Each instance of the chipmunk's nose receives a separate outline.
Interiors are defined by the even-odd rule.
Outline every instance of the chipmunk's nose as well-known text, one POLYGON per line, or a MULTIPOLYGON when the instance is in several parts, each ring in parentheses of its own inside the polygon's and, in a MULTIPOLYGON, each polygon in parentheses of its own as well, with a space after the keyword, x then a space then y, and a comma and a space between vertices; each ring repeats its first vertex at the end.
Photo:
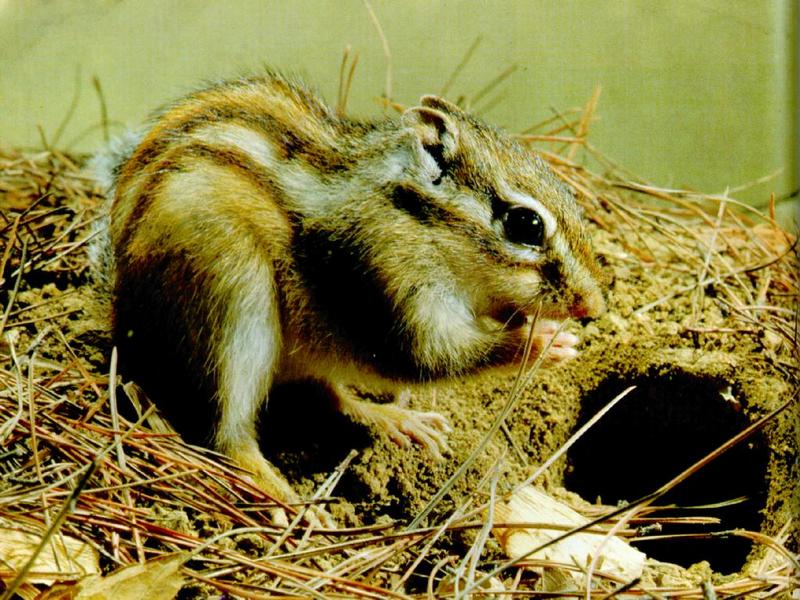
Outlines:
POLYGON ((570 311, 573 317, 578 319, 587 318, 596 318, 602 315, 606 309, 606 303, 600 288, 595 287, 578 296, 570 311))

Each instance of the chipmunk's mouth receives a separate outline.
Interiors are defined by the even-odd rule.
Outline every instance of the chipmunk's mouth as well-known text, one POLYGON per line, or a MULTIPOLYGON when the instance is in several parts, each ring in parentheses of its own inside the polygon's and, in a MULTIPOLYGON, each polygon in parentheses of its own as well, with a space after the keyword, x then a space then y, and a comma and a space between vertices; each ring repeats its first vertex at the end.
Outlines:
POLYGON ((529 315, 520 308, 509 305, 497 306, 490 314, 491 318, 499 323, 507 330, 513 330, 518 329, 524 326, 528 319, 529 315))
POLYGON ((558 306, 547 305, 541 306, 538 309, 529 307, 523 308, 518 306, 507 304, 500 304, 492 308, 494 309, 488 314, 493 320, 498 322, 505 330, 514 330, 522 327, 538 313, 538 320, 548 320, 560 322, 570 317, 569 312, 558 306))

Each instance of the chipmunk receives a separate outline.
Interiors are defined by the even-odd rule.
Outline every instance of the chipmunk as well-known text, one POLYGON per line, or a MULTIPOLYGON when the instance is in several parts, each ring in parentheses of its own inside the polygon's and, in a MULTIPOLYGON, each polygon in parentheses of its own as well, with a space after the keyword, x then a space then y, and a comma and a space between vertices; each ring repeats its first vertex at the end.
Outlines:
POLYGON ((256 421, 273 385, 294 380, 315 379, 331 391, 343 413, 375 425, 400 444, 415 440, 439 456, 446 448, 447 421, 439 414, 414 411, 398 403, 371 403, 356 396, 351 385, 381 392, 403 391, 404 386, 519 365, 529 333, 534 341, 530 361, 548 347, 547 362, 559 362, 576 356, 577 336, 559 330, 557 320, 597 316, 605 309, 599 274, 578 204, 541 159, 506 135, 438 96, 425 96, 396 119, 364 121, 339 116, 302 83, 274 73, 220 83, 188 95, 157 114, 149 128, 95 162, 106 173, 111 201, 106 232, 95 245, 95 256, 111 296, 113 334, 123 374, 137 382, 185 435, 200 432, 189 440, 203 441, 231 457, 269 494, 285 503, 298 500, 290 484, 260 453, 256 421))

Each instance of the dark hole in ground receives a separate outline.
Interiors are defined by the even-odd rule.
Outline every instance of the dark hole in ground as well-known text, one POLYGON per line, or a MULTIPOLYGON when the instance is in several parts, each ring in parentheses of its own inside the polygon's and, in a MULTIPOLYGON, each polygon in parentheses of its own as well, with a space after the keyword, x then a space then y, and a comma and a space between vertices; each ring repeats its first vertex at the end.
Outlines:
MULTIPOLYGON (((720 394, 727 387, 724 382, 676 371, 647 374, 632 381, 623 381, 612 375, 583 400, 578 426, 583 424, 609 401, 631 384, 638 386, 579 440, 568 454, 568 467, 565 476, 565 486, 591 502, 599 497, 605 505, 635 500, 657 489, 715 448, 744 429, 749 423, 739 408, 720 394)), ((759 532, 762 520, 760 512, 766 503, 768 448, 763 437, 758 434, 731 449, 657 501, 658 505, 674 504, 682 507, 714 504, 746 496, 746 501, 725 507, 660 511, 655 516, 710 516, 722 520, 718 525, 664 525, 661 534, 703 533, 741 528, 759 532)), ((751 542, 738 537, 716 537, 709 539, 684 539, 641 541, 634 545, 653 558, 686 566, 706 559, 716 571, 724 573, 739 572, 751 548, 751 542)))

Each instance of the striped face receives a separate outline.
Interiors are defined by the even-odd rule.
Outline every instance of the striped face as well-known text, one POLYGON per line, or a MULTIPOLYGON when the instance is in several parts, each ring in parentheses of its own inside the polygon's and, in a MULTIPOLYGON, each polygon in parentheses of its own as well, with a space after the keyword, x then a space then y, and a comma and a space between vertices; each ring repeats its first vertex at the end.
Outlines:
POLYGON ((554 186, 552 193, 537 197, 502 182, 494 206, 491 223, 506 259, 506 272, 509 282, 506 293, 510 303, 501 310, 501 315, 512 309, 528 313, 540 306, 544 317, 560 319, 571 317, 581 318, 598 316, 605 308, 598 280, 599 273, 590 249, 590 244, 580 212, 573 198, 559 186, 554 186))
MULTIPOLYGON (((440 131, 450 129, 451 147, 429 152, 439 166, 438 178, 427 189, 429 203, 440 207, 441 239, 452 238, 452 245, 439 244, 451 248, 451 264, 456 265, 461 278, 470 282, 477 312, 510 324, 521 323, 522 317, 540 310, 541 316, 555 319, 593 317, 603 312, 605 306, 600 283, 602 277, 595 259, 581 211, 574 198, 543 161, 509 138, 440 99, 424 98, 422 104, 445 115, 438 127, 440 131), (458 239, 471 238, 475 242, 466 251, 458 239)), ((425 210, 432 215, 438 212, 429 207, 425 210)))

